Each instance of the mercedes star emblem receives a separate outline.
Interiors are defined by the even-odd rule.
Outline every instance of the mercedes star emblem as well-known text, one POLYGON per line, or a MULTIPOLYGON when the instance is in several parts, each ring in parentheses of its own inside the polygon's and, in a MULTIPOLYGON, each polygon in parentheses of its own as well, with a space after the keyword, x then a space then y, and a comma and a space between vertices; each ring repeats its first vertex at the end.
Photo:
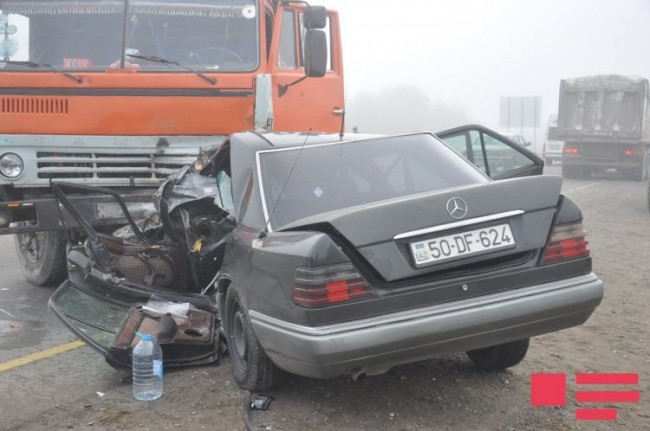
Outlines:
POLYGON ((456 219, 460 219, 464 217, 467 213, 467 205, 463 199, 457 197, 453 197, 448 201, 446 206, 447 210, 451 217, 456 219))

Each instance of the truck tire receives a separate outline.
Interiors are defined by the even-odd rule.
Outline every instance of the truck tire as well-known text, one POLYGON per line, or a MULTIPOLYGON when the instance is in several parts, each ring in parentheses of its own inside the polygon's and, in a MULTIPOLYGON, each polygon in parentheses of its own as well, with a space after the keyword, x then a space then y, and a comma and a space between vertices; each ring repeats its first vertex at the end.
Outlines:
POLYGON ((643 181, 648 179, 648 171, 649 167, 648 165, 649 161, 648 154, 647 150, 644 150, 642 159, 638 165, 636 166, 623 169, 621 173, 622 173, 624 179, 632 181, 643 181))
POLYGON ((562 171, 562 176, 565 178, 574 178, 575 174, 573 167, 574 166, 567 166, 565 163, 564 165, 563 163, 561 173, 562 171))
POLYGON ((60 231, 46 231, 33 233, 15 234, 15 248, 22 267, 23 272, 27 280, 36 285, 41 286, 49 286, 54 285, 62 281, 66 275, 66 237, 64 232, 60 231))
POLYGON ((589 172, 586 167, 580 166, 570 166, 572 165, 567 166, 563 164, 562 167, 562 176, 565 178, 580 179, 584 179, 589 176, 589 172))

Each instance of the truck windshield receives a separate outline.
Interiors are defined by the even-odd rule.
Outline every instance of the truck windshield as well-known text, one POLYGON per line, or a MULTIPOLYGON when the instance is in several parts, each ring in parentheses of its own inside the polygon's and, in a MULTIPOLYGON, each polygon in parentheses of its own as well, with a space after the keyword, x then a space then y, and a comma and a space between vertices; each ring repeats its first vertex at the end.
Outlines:
POLYGON ((77 69, 104 70, 110 68, 135 68, 147 71, 186 72, 168 64, 135 59, 127 54, 161 57, 197 70, 253 71, 258 66, 258 10, 255 0, 123 0, 119 1, 75 0, 5 0, 0 2, 0 68, 13 70, 19 68, 1 60, 37 62, 63 69, 77 69))

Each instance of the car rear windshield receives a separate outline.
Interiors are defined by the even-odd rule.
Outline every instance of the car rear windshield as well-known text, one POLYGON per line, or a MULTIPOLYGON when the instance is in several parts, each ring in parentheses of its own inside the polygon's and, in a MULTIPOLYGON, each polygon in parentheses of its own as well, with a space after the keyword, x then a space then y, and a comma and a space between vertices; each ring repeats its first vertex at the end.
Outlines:
POLYGON ((335 143, 294 148, 262 151, 259 157, 266 217, 274 229, 302 218, 330 211, 421 193, 490 181, 472 165, 429 133, 404 136, 335 143))

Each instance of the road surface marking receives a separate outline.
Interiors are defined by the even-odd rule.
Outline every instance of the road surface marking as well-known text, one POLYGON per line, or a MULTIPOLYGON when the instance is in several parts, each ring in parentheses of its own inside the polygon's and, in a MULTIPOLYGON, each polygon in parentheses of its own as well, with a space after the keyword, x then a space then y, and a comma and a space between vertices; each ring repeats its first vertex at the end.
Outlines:
POLYGON ((0 363, 0 372, 8 371, 8 370, 19 367, 41 360, 48 358, 55 355, 79 348, 86 345, 83 341, 78 340, 41 351, 19 358, 2 363, 0 363))
POLYGON ((577 191, 580 191, 602 183, 602 181, 598 181, 598 182, 591 183, 574 189, 569 190, 563 193, 565 195, 567 195, 577 191))
POLYGON ((0 307, 0 312, 2 312, 7 315, 15 319, 17 319, 16 316, 13 315, 5 310, 1 308, 0 307))

